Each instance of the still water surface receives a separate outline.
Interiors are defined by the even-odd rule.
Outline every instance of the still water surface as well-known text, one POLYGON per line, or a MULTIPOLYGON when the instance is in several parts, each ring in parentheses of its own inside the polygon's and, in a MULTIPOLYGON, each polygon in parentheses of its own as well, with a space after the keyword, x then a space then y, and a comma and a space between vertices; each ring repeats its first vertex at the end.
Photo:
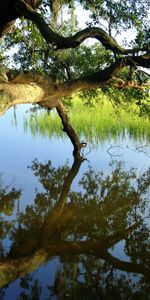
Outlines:
POLYGON ((121 135, 117 140, 109 137, 109 140, 101 141, 96 146, 88 145, 84 151, 85 161, 73 159, 72 154, 72 146, 67 138, 46 137, 38 135, 34 137, 30 131, 24 131, 23 118, 29 106, 20 106, 17 110, 17 125, 14 124, 13 110, 8 111, 0 120, 1 148, 0 185, 0 299, 44 299, 113 299, 150 299, 150 236, 149 232, 150 170, 150 146, 146 140, 140 141, 129 138, 128 133, 122 139, 121 135))

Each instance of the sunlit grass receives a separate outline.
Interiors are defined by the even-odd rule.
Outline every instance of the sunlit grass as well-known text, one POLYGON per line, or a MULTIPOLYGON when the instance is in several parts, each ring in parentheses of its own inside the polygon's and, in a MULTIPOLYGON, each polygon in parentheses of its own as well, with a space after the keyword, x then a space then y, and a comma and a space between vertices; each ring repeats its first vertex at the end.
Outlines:
MULTIPOLYGON (((80 138, 84 138, 88 142, 92 143, 98 142, 112 137, 117 139, 118 135, 126 135, 127 132, 131 136, 135 139, 143 139, 150 140, 150 123, 148 118, 140 117, 136 114, 131 112, 130 113, 122 109, 114 109, 111 103, 104 99, 103 104, 95 103, 95 105, 91 107, 84 106, 80 99, 76 99, 73 104, 71 108, 68 108, 68 114, 72 125, 75 129, 80 138)), ((24 122, 24 126, 25 130, 31 130, 33 135, 41 135, 50 137, 54 136, 58 137, 64 135, 61 122, 57 114, 54 110, 50 112, 42 111, 30 114, 30 116, 25 118, 24 122)))

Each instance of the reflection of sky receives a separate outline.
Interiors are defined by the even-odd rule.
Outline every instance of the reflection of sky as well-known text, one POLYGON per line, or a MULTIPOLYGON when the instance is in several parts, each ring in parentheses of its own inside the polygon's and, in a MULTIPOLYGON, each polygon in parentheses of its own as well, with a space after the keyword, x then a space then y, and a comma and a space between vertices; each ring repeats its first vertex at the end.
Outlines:
MULTIPOLYGON (((23 116, 29 106, 26 105, 17 107, 17 127, 14 126, 12 121, 13 117, 13 108, 0 118, 1 149, 0 172, 4 172, 4 183, 8 184, 12 183, 16 188, 20 188, 23 190, 20 205, 20 210, 24 210, 27 204, 34 202, 35 187, 40 188, 40 185, 30 169, 31 168, 27 168, 36 157, 40 163, 41 162, 45 163, 49 160, 52 160, 52 165, 55 166, 63 165, 68 161, 70 166, 73 160, 71 155, 72 153, 72 146, 68 138, 63 139, 59 138, 60 139, 53 138, 49 139, 42 136, 33 137, 30 132, 24 132, 23 125, 23 116)), ((141 146, 138 142, 134 142, 128 139, 115 141, 112 140, 106 141, 101 145, 91 150, 87 155, 87 160, 83 163, 79 172, 73 184, 73 189, 78 190, 78 180, 87 169, 90 164, 95 171, 104 171, 107 175, 111 170, 109 164, 112 160, 121 160, 125 162, 125 167, 128 171, 131 167, 135 167, 138 169, 138 173, 143 173, 150 165, 150 159, 148 147, 143 149, 148 153, 140 152, 135 150, 137 146, 141 146)), ((54 270, 59 261, 56 259, 36 272, 36 278, 43 278, 41 282, 53 284, 55 275, 54 270)), ((124 242, 120 242, 113 250, 114 255, 121 259, 128 260, 123 251, 124 246, 124 242)), ((6 299, 10 299, 9 297, 17 287, 19 283, 19 279, 13 284, 11 284, 6 294, 6 299)), ((90 148, 88 145, 84 152, 86 154, 90 148)), ((9 246, 9 242, 5 240, 7 248, 9 246)), ((47 295, 43 294, 43 299, 47 295)), ((12 300, 17 298, 11 298, 12 300)))
MULTIPOLYGON (((30 166, 32 161, 36 158, 41 162, 45 163, 49 160, 52 160, 52 165, 55 166, 64 165, 68 160, 70 166, 73 160, 71 155, 72 153, 72 146, 67 137, 62 139, 53 138, 49 139, 48 137, 34 136, 34 138, 30 132, 24 132, 23 125, 23 117, 30 105, 23 105, 18 107, 16 111, 17 117, 17 128, 13 124, 13 109, 9 110, 5 115, 0 118, 1 149, 0 172, 4 172, 4 179, 6 183, 12 182, 19 187, 23 189, 23 206, 25 206, 29 199, 33 198, 35 186, 39 186, 36 178, 32 174, 31 169, 26 167, 30 166)), ((117 141, 109 140, 91 150, 89 145, 84 150, 87 160, 82 164, 81 169, 75 181, 87 170, 87 166, 90 165, 97 171, 104 170, 106 174, 110 172, 109 163, 113 160, 121 160, 125 162, 125 167, 128 171, 132 167, 137 168, 139 173, 143 172, 150 164, 150 151, 148 147, 142 149, 147 153, 136 151, 136 146, 140 147, 140 143, 131 141, 128 137, 124 140, 121 139, 117 141)))
MULTIPOLYGON (((49 299, 53 300, 57 299, 54 295, 53 297, 54 292, 53 289, 51 290, 48 289, 48 287, 52 287, 54 284, 56 273, 57 270, 59 270, 59 259, 57 258, 52 258, 54 259, 47 264, 41 267, 36 271, 30 274, 32 275, 33 280, 37 280, 40 282, 42 289, 41 295, 40 299, 44 299, 42 300, 49 299), (49 296, 50 294, 52 294, 50 299, 49 296), (44 287, 47 286, 47 288, 44 287)), ((6 289, 5 299, 11 300, 15 300, 18 299, 20 291, 19 289, 20 279, 19 279, 15 281, 15 285, 14 283, 10 284, 8 289, 6 289)), ((28 294, 28 290, 26 288, 25 292, 28 294)))

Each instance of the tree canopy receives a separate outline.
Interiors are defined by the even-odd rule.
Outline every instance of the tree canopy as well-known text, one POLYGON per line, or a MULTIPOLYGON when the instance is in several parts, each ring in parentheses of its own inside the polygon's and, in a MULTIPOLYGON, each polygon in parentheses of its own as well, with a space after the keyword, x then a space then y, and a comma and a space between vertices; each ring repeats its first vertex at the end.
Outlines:
MULTIPOLYGON (((144 1, 97 0, 93 1, 79 0, 81 1, 67 0, 9 0, 0 3, 0 34, 1 38, 0 51, 0 63, 1 67, 0 80, 0 114, 3 114, 11 106, 21 103, 39 103, 42 107, 51 108, 56 107, 59 114, 63 122, 64 128, 73 142, 75 136, 72 129, 61 101, 63 97, 70 96, 75 93, 81 91, 92 91, 100 88, 105 90, 106 93, 111 94, 121 90, 121 93, 126 93, 126 98, 133 94, 136 97, 143 98, 149 91, 150 45, 150 33, 149 20, 150 4, 148 0, 144 1), (82 9, 82 13, 87 12, 86 28, 82 29, 81 19, 83 15, 76 16, 76 6, 82 9), (128 32, 130 39, 124 38, 123 33, 128 32), (67 8, 68 12, 67 17, 65 12, 67 8)), ((75 151, 82 146, 76 139, 75 151)))

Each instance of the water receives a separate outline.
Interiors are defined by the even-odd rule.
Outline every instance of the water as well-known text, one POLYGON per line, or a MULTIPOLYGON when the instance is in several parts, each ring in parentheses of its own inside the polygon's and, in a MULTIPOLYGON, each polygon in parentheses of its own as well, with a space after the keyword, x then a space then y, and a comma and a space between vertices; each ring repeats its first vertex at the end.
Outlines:
POLYGON ((0 120, 1 144, 0 193, 0 239, 0 299, 44 299, 143 299, 150 299, 150 238, 149 234, 150 160, 150 147, 146 140, 136 142, 127 135, 116 140, 111 139, 101 142, 97 146, 89 145, 84 150, 85 161, 73 160, 72 153, 72 146, 68 138, 49 138, 38 135, 33 137, 30 131, 24 131, 23 117, 30 106, 17 107, 17 124, 15 125, 13 109, 7 112, 0 120))

